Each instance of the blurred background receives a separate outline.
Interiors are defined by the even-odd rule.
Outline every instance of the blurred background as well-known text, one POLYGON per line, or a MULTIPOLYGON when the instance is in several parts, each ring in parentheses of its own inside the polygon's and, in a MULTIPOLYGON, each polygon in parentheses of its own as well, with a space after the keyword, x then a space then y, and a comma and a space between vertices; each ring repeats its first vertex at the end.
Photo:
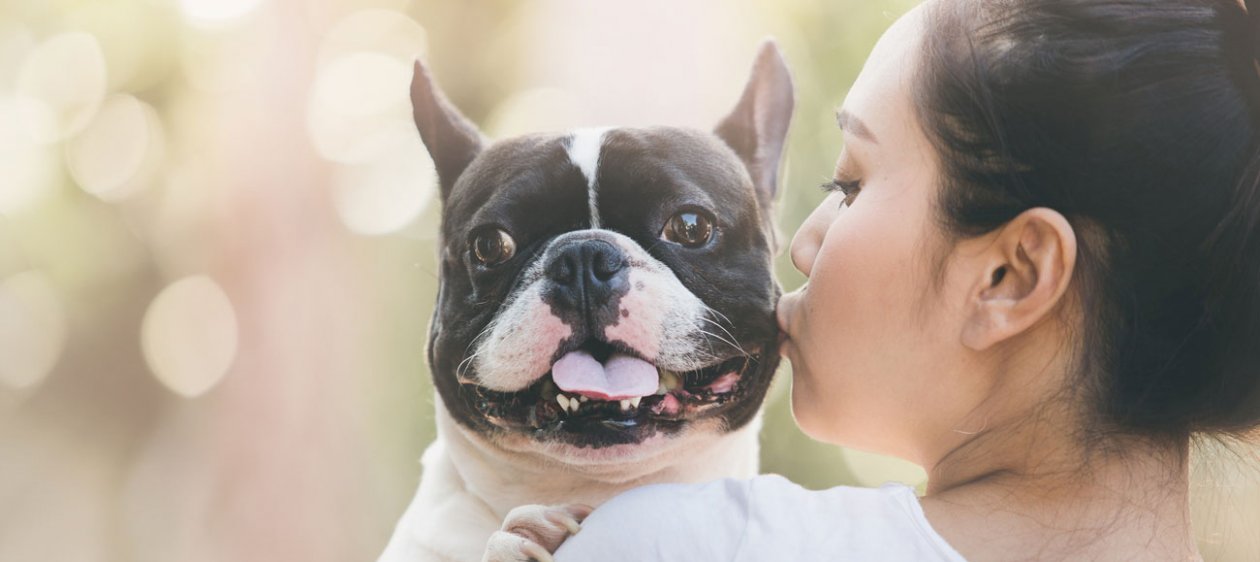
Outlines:
MULTIPOLYGON (((424 56, 451 98, 492 137, 578 126, 670 124, 710 129, 740 93, 758 40, 777 36, 796 77, 799 98, 779 215, 785 241, 822 194, 812 186, 827 180, 841 141, 832 114, 881 31, 915 2, 908 0, 640 0, 633 2, 552 0, 0 0, 0 561, 338 561, 375 559, 415 489, 422 450, 433 437, 432 398, 423 350, 435 293, 437 207, 432 166, 412 127, 407 89, 413 57, 424 56)), ((1237 457, 1209 445, 1195 457, 1195 518, 1208 560, 1242 560, 1260 557, 1260 476, 1237 457)), ((923 471, 902 462, 813 443, 792 425, 782 371, 767 405, 762 467, 814 488, 895 480, 921 486, 923 471)), ((781 256, 778 273, 789 290, 802 281, 781 256)))

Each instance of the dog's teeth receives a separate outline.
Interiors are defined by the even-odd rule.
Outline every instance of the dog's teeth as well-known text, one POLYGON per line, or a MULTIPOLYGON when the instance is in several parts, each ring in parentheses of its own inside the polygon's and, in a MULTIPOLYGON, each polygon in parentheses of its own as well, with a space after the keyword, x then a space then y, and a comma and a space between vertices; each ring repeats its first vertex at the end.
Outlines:
POLYGON ((588 397, 584 395, 580 395, 579 398, 580 402, 585 403, 588 401, 588 397))
POLYGON ((580 400, 576 397, 571 397, 570 400, 570 408, 573 413, 577 413, 580 405, 580 400))
POLYGON ((681 385, 678 375, 671 371, 663 370, 660 373, 660 381, 666 390, 667 391, 677 390, 681 385))
POLYGON ((641 401, 641 397, 636 397, 629 400, 629 405, 633 408, 637 409, 639 406, 641 401))
POLYGON ((629 409, 630 407, 630 400, 620 400, 620 409, 624 411, 629 409))
POLYGON ((665 386, 664 382, 662 381, 658 383, 658 388, 655 394, 658 395, 664 395, 668 393, 668 389, 665 386))
POLYGON ((569 399, 566 395, 562 394, 557 394, 556 400, 557 400, 563 412, 564 411, 568 411, 570 402, 569 399))

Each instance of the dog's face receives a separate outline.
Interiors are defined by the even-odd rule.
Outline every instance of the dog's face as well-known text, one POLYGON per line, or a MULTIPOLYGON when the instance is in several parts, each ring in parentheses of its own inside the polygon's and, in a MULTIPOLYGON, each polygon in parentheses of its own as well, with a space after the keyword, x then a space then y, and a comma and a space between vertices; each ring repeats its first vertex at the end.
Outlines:
POLYGON ((559 444, 593 448, 638 444, 653 436, 672 437, 703 420, 716 420, 703 426, 719 432, 740 428, 755 416, 777 365, 778 332, 773 309, 780 291, 772 276, 773 243, 770 210, 778 164, 792 106, 791 81, 776 47, 766 44, 739 104, 713 134, 679 128, 605 129, 512 138, 484 148, 480 135, 442 96, 419 63, 412 89, 417 125, 437 167, 443 194, 441 285, 430 336, 429 358, 436 387, 453 419, 490 439, 512 436, 542 445, 559 444))

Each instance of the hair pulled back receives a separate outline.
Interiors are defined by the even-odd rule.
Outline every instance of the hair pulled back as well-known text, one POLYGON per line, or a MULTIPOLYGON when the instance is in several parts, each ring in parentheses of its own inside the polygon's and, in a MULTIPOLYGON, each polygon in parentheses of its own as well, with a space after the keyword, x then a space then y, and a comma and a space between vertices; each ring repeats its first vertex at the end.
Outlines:
POLYGON ((941 156, 944 182, 936 205, 947 232, 964 237, 990 232, 1031 207, 1049 207, 1068 217, 1078 235, 1078 268, 1074 279, 1086 318, 1081 337, 1081 378, 1097 422, 1108 429, 1136 435, 1184 436, 1192 432, 1243 433, 1260 426, 1260 64, 1260 13, 1249 14, 1236 0, 944 0, 931 7, 916 92, 921 123, 941 156))

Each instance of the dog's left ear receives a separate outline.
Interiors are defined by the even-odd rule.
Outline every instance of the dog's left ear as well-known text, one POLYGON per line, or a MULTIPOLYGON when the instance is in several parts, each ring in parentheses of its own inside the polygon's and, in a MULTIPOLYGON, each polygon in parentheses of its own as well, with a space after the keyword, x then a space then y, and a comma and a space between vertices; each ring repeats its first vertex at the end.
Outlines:
POLYGON ((727 143, 743 161, 750 174, 760 202, 768 209, 777 191, 779 167, 794 106, 794 89, 789 69, 775 41, 767 39, 760 45, 750 77, 736 106, 715 128, 715 134, 727 143))

